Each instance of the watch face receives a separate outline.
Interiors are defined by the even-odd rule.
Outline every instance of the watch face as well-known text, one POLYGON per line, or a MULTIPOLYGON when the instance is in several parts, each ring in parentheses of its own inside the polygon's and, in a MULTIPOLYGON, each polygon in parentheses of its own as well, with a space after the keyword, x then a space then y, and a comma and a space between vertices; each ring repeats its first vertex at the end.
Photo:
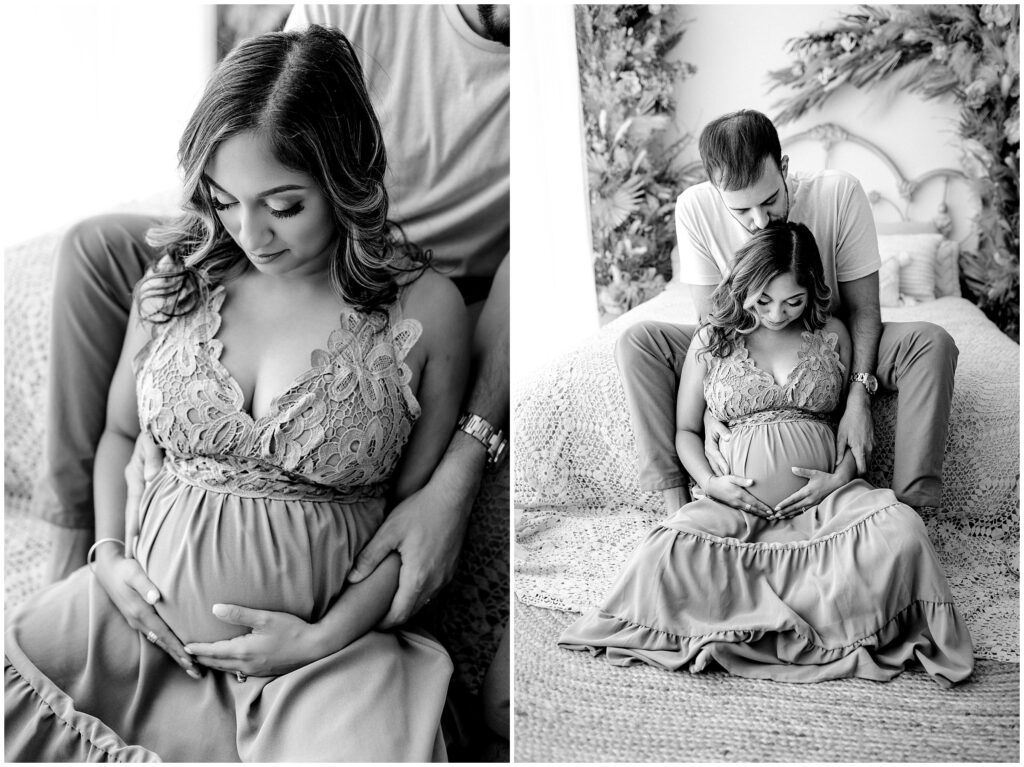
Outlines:
POLYGON ((860 373, 858 374, 854 374, 851 378, 852 381, 862 383, 865 387, 869 394, 874 394, 877 390, 878 386, 877 379, 873 376, 869 374, 860 373))

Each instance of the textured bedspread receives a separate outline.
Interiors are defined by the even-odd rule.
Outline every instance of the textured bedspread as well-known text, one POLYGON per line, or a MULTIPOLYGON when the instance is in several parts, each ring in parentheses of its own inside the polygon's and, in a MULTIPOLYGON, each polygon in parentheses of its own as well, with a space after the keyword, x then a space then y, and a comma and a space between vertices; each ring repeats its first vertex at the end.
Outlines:
MULTIPOLYGON (((514 397, 514 491, 517 534, 515 587, 518 598, 530 605, 579 612, 599 602, 633 547, 664 514, 660 495, 641 492, 637 483, 637 458, 624 395, 613 358, 614 341, 626 326, 646 318, 693 321, 685 289, 677 286, 605 327, 588 342, 519 388, 514 397)), ((960 351, 951 421, 944 462, 944 491, 941 509, 925 520, 975 642, 977 657, 1013 662, 1019 661, 1019 346, 1008 339, 969 301, 949 297, 913 307, 882 310, 884 321, 926 320, 942 325, 951 333, 960 351)), ((887 394, 875 401, 876 449, 869 480, 887 487, 892 475, 895 397, 887 394)))

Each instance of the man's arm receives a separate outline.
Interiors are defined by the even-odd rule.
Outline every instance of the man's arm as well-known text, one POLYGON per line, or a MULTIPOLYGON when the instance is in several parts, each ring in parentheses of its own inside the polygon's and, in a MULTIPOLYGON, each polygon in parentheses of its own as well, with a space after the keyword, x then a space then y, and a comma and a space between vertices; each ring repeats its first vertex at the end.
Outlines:
MULTIPOLYGON (((877 351, 882 328, 880 315, 878 273, 874 272, 858 279, 839 283, 842 317, 851 336, 852 358, 850 373, 864 372, 874 375, 877 365, 877 351)), ((864 474, 868 470, 873 449, 873 427, 870 397, 864 386, 858 384, 849 386, 846 407, 837 431, 837 455, 842 455, 848 446, 853 453, 859 474, 864 474)))
MULTIPOLYGON (((402 624, 433 597, 453 576, 469 519, 469 514, 487 465, 487 450, 481 442, 458 429, 427 484, 395 507, 376 534, 359 555, 350 577, 354 583, 367 576, 390 551, 398 550, 402 557, 399 588, 381 628, 402 624)), ((509 258, 507 254, 499 267, 474 332, 472 357, 474 368, 466 410, 483 418, 496 428, 505 429, 509 410, 509 258)))

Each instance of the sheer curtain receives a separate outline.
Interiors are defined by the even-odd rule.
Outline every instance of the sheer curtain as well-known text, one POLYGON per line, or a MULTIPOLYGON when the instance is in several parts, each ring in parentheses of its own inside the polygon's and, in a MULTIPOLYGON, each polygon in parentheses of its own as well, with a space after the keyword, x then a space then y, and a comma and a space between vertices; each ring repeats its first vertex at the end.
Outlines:
POLYGON ((511 245, 512 253, 512 383, 519 383, 599 328, 593 274, 573 11, 571 4, 526 4, 513 6, 512 75, 511 245))

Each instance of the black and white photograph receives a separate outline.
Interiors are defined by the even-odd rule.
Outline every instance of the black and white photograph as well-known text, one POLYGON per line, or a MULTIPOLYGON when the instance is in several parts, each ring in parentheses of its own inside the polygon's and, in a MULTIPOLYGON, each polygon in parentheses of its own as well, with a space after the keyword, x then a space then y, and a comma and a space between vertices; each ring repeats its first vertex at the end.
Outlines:
POLYGON ((509 758, 509 481, 510 15, 508 5, 221 5, 96 3, 63 7, 20 5, 9 19, 5 80, 11 128, 5 148, 8 188, 5 215, 5 760, 55 762, 507 762, 509 758))
MULTIPOLYGON (((525 313, 519 297, 544 279, 547 264, 526 254, 513 272, 514 758, 517 762, 1015 762, 1019 760, 1019 7, 1014 5, 578 5, 516 20, 525 49, 543 32, 554 63, 530 73, 537 110, 515 99, 513 187, 520 190, 520 136, 527 129, 533 154, 563 158, 556 195, 531 206, 531 245, 557 247, 559 279, 537 286, 525 313), (553 79, 561 96, 543 101, 553 79)), ((526 229, 515 195, 513 233, 526 229)))
POLYGON ((656 763, 1020 763, 1020 6, 1016 4, 587 4, 574 2, 257 4, 95 2, 12 6, 4 55, 6 193, 0 221, 4 258, 4 762, 637 764, 656 763))

